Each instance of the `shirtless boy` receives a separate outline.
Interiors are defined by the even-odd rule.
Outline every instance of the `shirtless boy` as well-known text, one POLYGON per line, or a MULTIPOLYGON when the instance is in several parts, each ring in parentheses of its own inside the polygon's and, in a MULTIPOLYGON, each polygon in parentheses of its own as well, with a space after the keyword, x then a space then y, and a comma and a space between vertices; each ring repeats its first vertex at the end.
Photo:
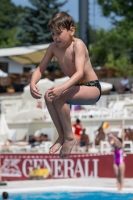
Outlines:
POLYGON ((65 75, 70 77, 70 79, 61 85, 50 88, 45 94, 44 98, 48 109, 52 119, 58 132, 59 136, 55 143, 54 143, 50 149, 51 155, 60 149, 60 158, 65 158, 70 154, 74 144, 76 143, 76 139, 72 131, 72 128, 70 114, 70 108, 68 104, 88 105, 95 104, 99 100, 101 93, 101 88, 97 77, 91 65, 87 49, 85 45, 82 40, 74 37, 75 29, 74 22, 71 16, 64 12, 59 12, 52 18, 48 24, 48 27, 52 33, 53 41, 49 46, 45 55, 41 62, 32 75, 30 84, 31 94, 34 98, 38 99, 42 98, 42 94, 39 92, 39 88, 36 85, 41 78, 48 64, 51 60, 53 56, 55 56, 61 68, 65 75))

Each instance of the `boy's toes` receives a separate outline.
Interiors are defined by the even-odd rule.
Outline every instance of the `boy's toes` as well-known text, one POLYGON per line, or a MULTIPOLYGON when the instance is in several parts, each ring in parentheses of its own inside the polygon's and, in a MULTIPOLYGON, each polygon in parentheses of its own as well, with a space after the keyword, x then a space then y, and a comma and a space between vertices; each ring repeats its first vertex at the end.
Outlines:
POLYGON ((62 158, 62 159, 68 156, 67 155, 67 154, 60 154, 60 158, 62 158))

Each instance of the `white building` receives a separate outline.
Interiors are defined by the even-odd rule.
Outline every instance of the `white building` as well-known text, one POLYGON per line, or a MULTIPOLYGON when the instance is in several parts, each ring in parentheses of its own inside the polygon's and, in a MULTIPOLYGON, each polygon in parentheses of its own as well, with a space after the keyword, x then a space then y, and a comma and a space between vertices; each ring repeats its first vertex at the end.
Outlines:
POLYGON ((25 70, 25 72, 31 70, 29 69, 34 69, 41 60, 43 57, 45 53, 47 48, 48 48, 49 44, 42 44, 40 45, 35 45, 22 47, 4 48, 0 49, 0 69, 9 74, 22 74, 25 70))

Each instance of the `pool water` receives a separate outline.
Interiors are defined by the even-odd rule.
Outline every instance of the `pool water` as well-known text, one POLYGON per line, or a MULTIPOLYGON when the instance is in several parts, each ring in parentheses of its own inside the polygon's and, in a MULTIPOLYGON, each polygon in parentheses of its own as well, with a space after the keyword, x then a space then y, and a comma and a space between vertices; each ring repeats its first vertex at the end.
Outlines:
MULTIPOLYGON (((62 200, 133 200, 133 194, 129 193, 123 193, 105 192, 45 192, 41 193, 26 193, 20 194, 22 193, 16 194, 10 194, 9 196, 9 200, 59 200, 57 199, 62 200)), ((1 197, 0 200, 2 200, 1 197)))

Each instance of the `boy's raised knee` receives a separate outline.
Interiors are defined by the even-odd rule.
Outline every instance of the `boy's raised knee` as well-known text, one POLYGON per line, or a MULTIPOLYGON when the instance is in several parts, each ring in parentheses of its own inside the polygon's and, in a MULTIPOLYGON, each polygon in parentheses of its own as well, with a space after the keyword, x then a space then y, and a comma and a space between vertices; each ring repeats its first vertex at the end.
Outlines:
POLYGON ((52 101, 48 95, 49 91, 48 89, 45 93, 44 98, 46 102, 52 102, 52 101))

